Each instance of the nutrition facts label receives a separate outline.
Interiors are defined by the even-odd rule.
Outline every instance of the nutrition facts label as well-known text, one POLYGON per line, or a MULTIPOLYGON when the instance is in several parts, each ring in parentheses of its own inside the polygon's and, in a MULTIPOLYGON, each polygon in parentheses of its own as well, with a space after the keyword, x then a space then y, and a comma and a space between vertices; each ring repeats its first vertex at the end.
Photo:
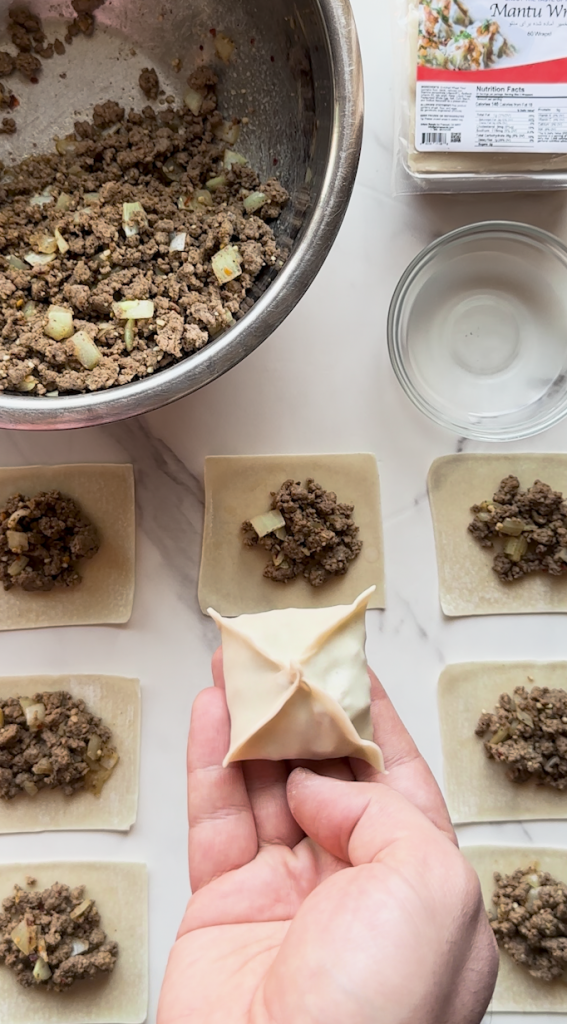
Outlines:
POLYGON ((473 152, 490 150, 496 152, 567 152, 567 84, 530 84, 524 85, 485 83, 474 84, 461 81, 457 83, 435 82, 417 82, 415 147, 419 151, 442 151, 473 152))

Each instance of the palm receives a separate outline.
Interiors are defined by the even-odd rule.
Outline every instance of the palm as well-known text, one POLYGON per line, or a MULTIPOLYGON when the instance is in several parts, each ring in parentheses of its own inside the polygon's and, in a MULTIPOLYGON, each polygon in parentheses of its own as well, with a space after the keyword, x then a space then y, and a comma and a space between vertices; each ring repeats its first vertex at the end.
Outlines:
POLYGON ((337 859, 315 848, 309 839, 303 839, 292 852, 287 846, 263 847, 253 862, 218 879, 206 887, 188 908, 174 952, 174 962, 169 972, 172 979, 177 978, 182 990, 176 994, 175 1002, 183 1003, 183 1011, 178 1016, 164 1017, 163 1024, 175 1024, 182 1020, 214 1022, 243 1022, 263 1019, 252 1015, 254 1005, 258 1013, 264 997, 264 981, 278 955, 292 921, 309 893, 323 883, 327 877, 344 867, 337 859), (215 980, 221 977, 223 981, 221 990, 215 980), (211 1007, 211 995, 216 1002, 211 1007))
MULTIPOLYGON (((436 949, 423 948, 437 906, 436 884, 421 894, 423 872, 440 887, 446 886, 447 860, 458 856, 443 801, 426 767, 375 678, 375 721, 382 722, 376 741, 381 742, 389 771, 383 789, 389 789, 395 813, 397 800, 407 808, 403 793, 411 793, 418 829, 422 828, 419 859, 415 855, 415 832, 394 828, 376 853, 377 824, 367 795, 374 787, 361 786, 340 808, 319 794, 310 810, 293 788, 297 773, 287 780, 293 766, 260 761, 220 768, 228 743, 228 721, 224 694, 218 688, 201 694, 194 711, 189 750, 190 867, 193 893, 169 962, 158 1014, 158 1024, 321 1024, 371 1024, 376 1018, 375 1007, 407 1005, 407 990, 415 981, 415 963, 419 961, 426 989, 435 974, 436 949), (368 936, 374 944, 371 965, 368 961, 368 936)), ((337 778, 377 781, 373 770, 359 762, 318 762, 317 772, 337 778)), ((396 1022, 416 1021, 417 1003, 405 1017, 383 1017, 396 1022)), ((452 925, 449 914, 436 924, 447 939, 452 925)), ((217 684, 223 680, 218 660, 214 668, 217 684)), ((445 1024, 437 1010, 436 1024, 445 1024)), ((463 968, 456 958, 453 971, 463 968)))

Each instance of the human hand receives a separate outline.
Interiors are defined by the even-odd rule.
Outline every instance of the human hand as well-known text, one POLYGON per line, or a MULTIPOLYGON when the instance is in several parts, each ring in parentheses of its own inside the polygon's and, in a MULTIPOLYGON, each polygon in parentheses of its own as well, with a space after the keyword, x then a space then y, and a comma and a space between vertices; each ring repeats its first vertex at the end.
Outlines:
POLYGON ((312 771, 278 762, 256 761, 221 766, 229 744, 230 722, 223 689, 222 658, 218 651, 213 660, 215 687, 201 692, 194 704, 189 741, 189 859, 193 893, 171 954, 160 999, 156 1024, 414 1024, 479 1024, 491 997, 497 974, 498 954, 484 909, 477 877, 458 850, 446 807, 433 777, 376 677, 371 672, 374 737, 383 750, 388 775, 380 775, 362 761, 311 762, 312 771))

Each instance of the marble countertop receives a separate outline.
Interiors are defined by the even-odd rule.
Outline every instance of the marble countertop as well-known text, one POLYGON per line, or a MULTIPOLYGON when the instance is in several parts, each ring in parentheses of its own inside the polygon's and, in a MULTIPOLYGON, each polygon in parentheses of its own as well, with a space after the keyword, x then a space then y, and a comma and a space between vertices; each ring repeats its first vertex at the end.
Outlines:
MULTIPOLYGON (((391 198, 393 114, 392 53, 385 37, 383 5, 370 0, 353 0, 365 64, 367 113, 363 157, 352 201, 337 243, 312 288, 283 326, 254 354, 219 381, 174 406, 140 419, 91 430, 43 434, 0 431, 0 465, 66 462, 132 461, 136 471, 138 510, 138 573, 134 612, 129 626, 47 630, 2 634, 1 674, 96 672, 140 676, 144 690, 140 818, 130 835, 72 833, 0 836, 0 861, 52 858, 138 859, 147 861, 151 875, 151 1002, 148 1020, 154 1022, 162 974, 189 891, 186 866, 185 745, 192 700, 209 681, 209 659, 218 639, 214 625, 200 614, 196 596, 203 512, 203 458, 215 454, 371 451, 377 454, 381 475, 386 557, 387 611, 368 613, 368 656, 437 776, 442 774, 435 690, 439 673, 447 662, 480 659, 566 659, 567 635, 560 615, 444 620, 439 608, 434 543, 426 491, 426 474, 434 457, 458 451, 567 451, 567 423, 519 445, 488 446, 462 440, 424 419, 401 393, 388 363, 385 326, 389 298, 402 270, 424 245, 451 228, 493 216, 530 222, 567 237, 567 195, 391 198), (275 382, 285 400, 274 415, 273 386, 275 382)), ((564 822, 470 826, 459 830, 463 842, 565 843, 564 822)), ((531 1015, 532 1024, 551 1022, 553 1017, 531 1015)), ((506 1015, 505 1024, 520 1024, 518 1016, 506 1015)))

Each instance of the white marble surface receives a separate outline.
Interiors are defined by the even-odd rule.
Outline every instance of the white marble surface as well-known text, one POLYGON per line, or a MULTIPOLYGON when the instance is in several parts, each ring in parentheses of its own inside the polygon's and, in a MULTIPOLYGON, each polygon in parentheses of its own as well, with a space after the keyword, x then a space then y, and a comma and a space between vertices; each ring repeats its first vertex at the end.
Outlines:
MULTIPOLYGON (((216 643, 216 630, 199 612, 196 599, 202 512, 202 469, 206 454, 330 451, 374 451, 378 456, 382 482, 388 601, 387 611, 369 613, 369 657, 437 775, 441 769, 436 704, 436 680, 445 663, 458 660, 567 657, 567 636, 562 616, 533 616, 444 621, 438 605, 434 544, 424 481, 433 458, 463 448, 459 439, 423 419, 401 393, 390 369, 386 350, 385 321, 389 299, 400 272, 423 245, 455 226, 493 216, 530 221, 567 237, 567 196, 434 198, 390 196, 393 107, 390 45, 384 45, 384 2, 354 0, 366 71, 367 117, 363 158, 353 200, 337 244, 315 284, 287 322, 253 356, 215 384, 175 406, 139 420, 88 431, 53 434, 0 432, 0 463, 132 461, 136 469, 138 506, 138 581, 133 617, 128 627, 50 630, 1 635, 0 670, 4 673, 102 672, 141 676, 143 687, 143 751, 139 821, 130 835, 48 834, 38 837, 0 836, 0 860, 92 857, 147 860, 151 874, 151 1006, 148 1020, 153 1024, 162 973, 187 895, 184 755, 190 708, 195 694, 209 683, 209 659, 216 643), (273 385, 284 400, 274 410, 273 385)), ((468 827, 460 830, 464 841, 567 844, 565 823, 534 823, 468 827)), ((526 443, 491 450, 567 451, 567 423, 526 443)), ((490 449, 467 441, 467 452, 490 449)), ((532 1016, 532 1024, 542 1024, 553 1017, 532 1016)), ((504 1024, 518 1024, 520 1017, 509 1015, 504 1024)))

